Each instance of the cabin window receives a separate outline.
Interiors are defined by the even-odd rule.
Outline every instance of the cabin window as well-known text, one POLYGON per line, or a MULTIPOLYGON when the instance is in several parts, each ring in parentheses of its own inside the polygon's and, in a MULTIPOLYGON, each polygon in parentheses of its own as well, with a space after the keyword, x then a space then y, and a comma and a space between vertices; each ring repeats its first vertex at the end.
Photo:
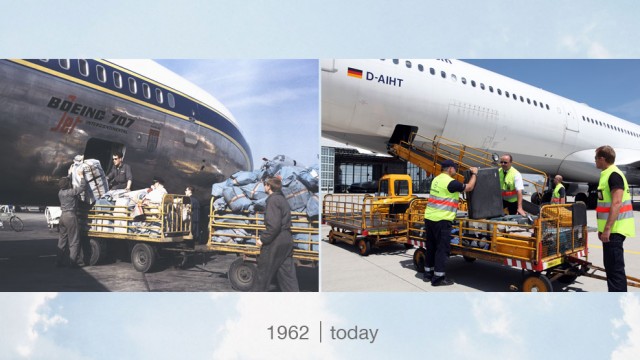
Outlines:
POLYGON ((535 107, 536 106, 538 105, 536 100, 533 101, 535 107))
POLYGON ((515 101, 517 101, 517 96, 514 92, 512 95, 512 96, 515 101))
POLYGON ((411 68, 412 67, 412 63, 411 62, 407 60, 405 63, 405 64, 407 68, 411 68))
POLYGON ((490 86, 488 87, 490 92, 493 93, 493 91, 494 91, 492 86, 490 86))
POLYGON ((466 85, 467 83, 467 81, 465 77, 462 77, 461 80, 462 83, 466 85))
POLYGON ((524 100, 523 96, 519 96, 521 102, 524 102, 524 100))
POLYGON ((505 91, 505 95, 508 99, 510 96, 510 95, 508 91, 505 91))
POLYGON ((143 94, 146 99, 150 99, 151 95, 151 91, 149 85, 146 83, 144 83, 142 84, 143 94))
POLYGON ((549 110, 550 110, 550 108, 548 104, 546 104, 546 109, 549 110))
POLYGON ((451 74, 451 78, 453 82, 456 82, 457 80, 457 76, 455 74, 451 74))
POLYGON ((78 61, 79 69, 80 74, 86 77, 87 76, 89 75, 89 66, 87 60, 83 59, 79 59, 78 61))
POLYGON ((441 71, 441 77, 445 79, 446 79, 446 72, 445 71, 441 71))
POLYGON ((122 76, 119 72, 115 71, 114 70, 113 75, 114 84, 117 88, 121 89, 123 86, 123 81, 122 76))
POLYGON ((70 67, 70 63, 69 59, 59 59, 59 63, 60 67, 66 70, 68 70, 70 67))
POLYGON ((541 108, 544 108, 544 106, 542 102, 539 103, 541 108))
POLYGON ((435 75, 435 69, 434 68, 430 68, 430 73, 431 75, 435 75))
POLYGON ((156 99, 158 103, 162 104, 164 101, 163 94, 161 90, 162 89, 156 88, 155 91, 156 95, 156 99))
POLYGON ((531 104, 531 100, 528 98, 526 99, 528 104, 531 104))
POLYGON ((131 77, 129 77, 128 80, 129 89, 132 94, 136 94, 137 92, 137 83, 135 79, 131 77))
POLYGON ((471 80, 471 83, 472 87, 476 87, 476 83, 475 80, 471 80))
POLYGON ((485 85, 482 83, 480 83, 480 88, 483 90, 485 90, 485 85))
POLYGON ((101 65, 97 65, 96 68, 97 75, 100 82, 105 83, 107 79, 106 71, 104 67, 101 65))
POLYGON ((498 95, 502 95, 502 93, 501 89, 498 88, 497 91, 498 95))
POLYGON ((175 99, 172 93, 168 93, 167 95, 168 99, 168 103, 171 108, 175 108, 175 99))
POLYGON ((400 60, 396 59, 391 60, 393 61, 393 63, 397 65, 398 63, 399 65, 399 61, 400 60))
POLYGON ((424 71, 424 66, 421 64, 419 64, 418 67, 419 71, 422 72, 424 71))

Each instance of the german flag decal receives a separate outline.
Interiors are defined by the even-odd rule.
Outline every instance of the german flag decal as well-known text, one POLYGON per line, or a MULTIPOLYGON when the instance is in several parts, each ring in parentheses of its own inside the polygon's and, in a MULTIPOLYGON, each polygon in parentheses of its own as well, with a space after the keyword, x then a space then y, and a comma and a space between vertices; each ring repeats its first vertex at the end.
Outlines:
POLYGON ((351 68, 349 66, 347 75, 355 78, 362 79, 362 70, 351 68))

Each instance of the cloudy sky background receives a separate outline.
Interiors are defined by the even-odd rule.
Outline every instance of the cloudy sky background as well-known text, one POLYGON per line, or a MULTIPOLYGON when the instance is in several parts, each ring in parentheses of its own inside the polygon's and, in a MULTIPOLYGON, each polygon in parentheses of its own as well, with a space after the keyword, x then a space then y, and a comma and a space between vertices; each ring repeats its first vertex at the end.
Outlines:
POLYGON ((426 355, 430 358, 443 359, 517 358, 522 359, 554 358, 633 359, 640 353, 640 297, 635 294, 413 294, 341 294, 337 293, 303 294, 217 294, 189 293, 86 294, 0 293, 0 359, 69 359, 158 358, 239 359, 281 358, 339 359, 360 358, 406 358, 426 355), (310 326, 309 341, 269 340, 268 326, 281 324, 310 326), (348 341, 330 340, 331 326, 338 328, 379 328, 374 344, 366 340, 348 341), (319 342, 319 321, 323 323, 323 343, 319 342))
MULTIPOLYGON (((160 294, 156 293, 76 294, 2 293, 0 297, 0 359, 69 359, 166 358, 280 358, 363 358, 416 357, 474 359, 482 357, 532 359, 544 357, 632 359, 640 352, 640 298, 631 294, 350 294, 160 294), (319 320, 328 326, 380 328, 377 343, 314 341, 303 343, 269 341, 266 328, 273 324, 309 324, 315 337, 319 320)), ((5 3, 0 14, 0 56, 5 57, 92 57, 169 59, 394 58, 639 58, 640 4, 636 1, 565 0, 519 1, 508 0, 412 1, 372 0, 337 1, 260 0, 245 2, 199 0, 179 2, 164 0, 131 2, 127 1, 68 0, 63 3, 44 0, 5 3)), ((263 110, 298 98, 276 82, 265 81, 271 86, 251 96, 236 96, 233 85, 237 83, 217 74, 210 79, 197 79, 199 73, 185 68, 175 70, 203 87, 228 106, 240 122, 261 120, 259 116, 243 114, 248 103, 261 104, 263 110)), ((311 90, 305 84, 295 87, 302 95, 311 90)), ((254 156, 269 156, 254 149, 254 156)))

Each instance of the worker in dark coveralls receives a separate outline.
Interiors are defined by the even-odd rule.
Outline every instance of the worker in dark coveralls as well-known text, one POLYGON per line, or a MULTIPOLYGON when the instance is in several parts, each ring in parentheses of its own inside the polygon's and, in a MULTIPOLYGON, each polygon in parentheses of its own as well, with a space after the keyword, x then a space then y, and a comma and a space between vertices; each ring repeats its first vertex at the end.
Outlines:
POLYGON ((284 292, 297 292, 299 289, 294 262, 292 257, 294 244, 291 232, 291 212, 290 207, 282 192, 282 181, 276 177, 270 177, 264 183, 265 190, 268 195, 264 219, 266 227, 257 242, 261 248, 257 263, 258 267, 258 281, 255 291, 267 291, 272 280, 276 274, 280 289, 284 292))
POLYGON ((472 191, 475 185, 478 169, 474 167, 470 168, 471 177, 467 185, 462 183, 453 178, 457 171, 457 165, 451 160, 444 160, 441 164, 441 174, 434 178, 431 184, 429 199, 424 213, 426 232, 426 248, 425 271, 423 277, 424 281, 430 281, 432 286, 443 286, 454 285, 453 281, 445 277, 445 266, 450 250, 452 224, 455 219, 459 203, 460 192, 472 191))
POLYGON ((199 225, 200 209, 200 205, 198 200, 193 194, 193 186, 187 186, 185 190, 185 195, 190 198, 191 212, 191 227, 193 239, 195 243, 200 243, 199 236, 199 225))
POLYGON ((596 167, 601 170, 600 178, 598 186, 598 200, 596 209, 598 237, 602 241, 603 249, 603 258, 609 292, 627 292, 627 280, 626 276, 623 245, 626 238, 635 238, 635 221, 633 215, 633 205, 629 185, 623 172, 615 165, 616 153, 611 146, 605 145, 597 148, 595 154, 596 167))
POLYGON ((123 163, 123 156, 122 152, 117 151, 113 156, 113 166, 107 177, 109 184, 109 190, 125 189, 127 191, 131 191, 132 181, 132 174, 130 166, 127 164, 123 163))
POLYGON ((78 174, 81 179, 80 186, 73 188, 70 178, 64 177, 59 180, 59 191, 58 195, 61 208, 61 214, 59 222, 59 237, 56 261, 56 266, 60 267, 68 265, 69 267, 76 268, 84 266, 84 262, 80 258, 80 243, 78 223, 76 212, 79 195, 85 191, 86 181, 82 173, 82 169, 78 169, 78 174))

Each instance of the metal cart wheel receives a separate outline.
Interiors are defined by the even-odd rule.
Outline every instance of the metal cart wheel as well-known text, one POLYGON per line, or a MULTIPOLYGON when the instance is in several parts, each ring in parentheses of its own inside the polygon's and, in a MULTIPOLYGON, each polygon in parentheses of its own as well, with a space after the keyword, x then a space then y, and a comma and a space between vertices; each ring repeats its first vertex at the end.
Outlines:
POLYGON ((371 248, 370 241, 366 239, 359 239, 357 243, 358 250, 360 255, 363 256, 368 256, 370 252, 371 248))
POLYGON ((149 244, 143 243, 138 243, 134 245, 131 254, 131 260, 132 264, 136 270, 143 273, 147 273, 152 269, 156 262, 157 256, 156 252, 153 246, 149 244))
POLYGON ((538 273, 532 273, 525 278, 522 284, 522 292, 553 292, 553 287, 551 281, 547 277, 542 274, 538 273))
POLYGON ((334 236, 334 231, 332 230, 331 229, 328 235, 328 240, 330 244, 335 244, 336 242, 336 240, 334 236))
POLYGON ((228 275, 232 288, 239 291, 252 291, 257 281, 257 269, 255 264, 248 262, 244 261, 243 257, 239 257, 231 263, 229 270, 228 275))
POLYGON ((98 239, 90 238, 89 241, 91 251, 91 255, 89 259, 89 265, 93 266, 98 264, 102 262, 106 259, 107 253, 107 244, 105 239, 98 239))
POLYGON ((413 255, 413 263, 415 268, 418 273, 424 273, 425 268, 426 256, 426 249, 425 249, 421 247, 417 249, 416 249, 413 255))
POLYGON ((18 217, 14 215, 10 219, 10 225, 13 230, 17 232, 19 232, 23 230, 24 226, 23 221, 18 217))

